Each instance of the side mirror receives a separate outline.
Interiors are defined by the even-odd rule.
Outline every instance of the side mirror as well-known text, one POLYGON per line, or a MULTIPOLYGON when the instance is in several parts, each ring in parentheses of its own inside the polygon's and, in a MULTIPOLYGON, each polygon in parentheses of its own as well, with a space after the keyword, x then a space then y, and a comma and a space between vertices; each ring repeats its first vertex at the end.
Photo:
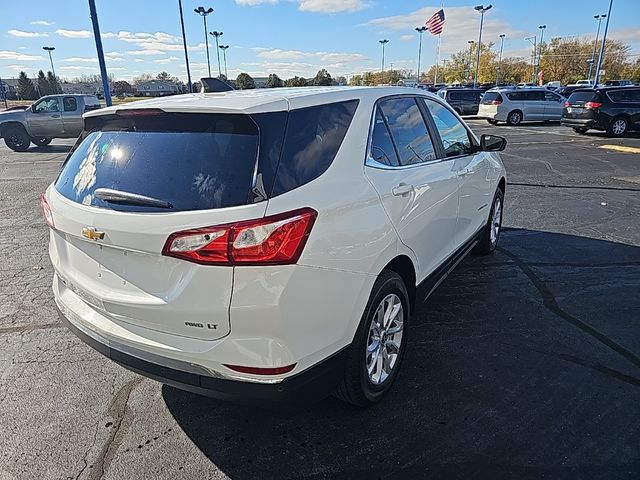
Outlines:
POLYGON ((35 104, 32 104, 30 107, 30 109, 32 113, 36 113, 35 104))
POLYGON ((480 142, 481 150, 484 151, 503 151, 507 144, 507 140, 502 137, 494 135, 489 135, 485 134, 481 136, 480 142))

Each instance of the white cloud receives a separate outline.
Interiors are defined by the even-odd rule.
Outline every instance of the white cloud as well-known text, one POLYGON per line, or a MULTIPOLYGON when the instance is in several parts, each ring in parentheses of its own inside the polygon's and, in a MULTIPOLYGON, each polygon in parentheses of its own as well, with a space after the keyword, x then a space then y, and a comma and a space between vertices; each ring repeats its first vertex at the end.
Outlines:
POLYGON ((109 52, 105 53, 105 57, 121 57, 123 56, 122 53, 115 51, 111 51, 113 52, 109 52))
POLYGON ((136 58, 135 57, 134 62, 140 63, 141 62, 145 62, 145 60, 140 58, 136 58))
POLYGON ((31 25, 37 25, 50 26, 54 24, 56 22, 51 22, 43 20, 38 20, 30 22, 31 25))
POLYGON ((361 54, 353 53, 346 53, 324 52, 316 52, 315 56, 316 55, 320 57, 323 62, 341 62, 339 63, 348 62, 352 62, 364 60, 367 60, 367 57, 361 54))
POLYGON ((165 53, 164 51, 156 50, 133 50, 125 52, 129 55, 164 55, 165 53))
POLYGON ((268 49, 264 49, 260 48, 257 56, 259 57, 277 59, 298 59, 308 57, 314 55, 311 53, 307 53, 295 50, 268 49))
POLYGON ((174 56, 172 56, 164 59, 154 60, 155 63, 162 64, 167 64, 172 63, 179 60, 179 58, 174 56))
POLYGON ((414 35, 410 35, 406 34, 407 35, 403 35, 398 39, 401 41, 411 41, 415 39, 415 37, 414 35))
POLYGON ((97 59, 90 57, 69 57, 64 59, 63 60, 63 61, 68 62, 74 62, 93 63, 97 63, 97 59))
POLYGON ((273 4, 277 3, 277 0, 235 0, 236 4, 244 6, 253 6, 267 3, 268 4, 273 4))
POLYGON ((8 31, 8 34, 15 37, 27 38, 44 37, 48 37, 48 33, 30 32, 13 29, 12 29, 8 31))
POLYGON ((63 66, 59 67, 59 70, 70 71, 78 71, 87 70, 88 67, 83 65, 84 66, 73 65, 75 66, 63 66))
POLYGON ((44 57, 37 55, 28 55, 17 52, 9 51, 0 51, 0 60, 6 60, 29 61, 33 61, 42 60, 44 57))
POLYGON ((367 5, 361 0, 300 0, 299 10, 303 11, 323 13, 351 12, 364 9, 367 5))
POLYGON ((74 30, 58 29, 54 32, 63 37, 70 38, 87 38, 91 37, 91 32, 87 30, 74 30))
POLYGON ((615 30, 611 30, 607 37, 609 38, 631 44, 640 43, 640 29, 633 27, 619 29, 615 30))

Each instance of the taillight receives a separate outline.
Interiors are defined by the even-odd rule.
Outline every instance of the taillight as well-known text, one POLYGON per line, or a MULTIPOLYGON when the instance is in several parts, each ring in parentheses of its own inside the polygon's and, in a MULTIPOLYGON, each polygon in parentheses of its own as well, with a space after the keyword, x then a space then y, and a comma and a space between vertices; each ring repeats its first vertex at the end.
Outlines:
POLYGON ((281 214, 247 221, 178 232, 170 235, 161 254, 207 265, 278 265, 295 264, 300 257, 318 213, 310 207, 281 214))
POLYGON ((492 106, 493 105, 499 105, 504 102, 501 101, 503 100, 498 99, 491 101, 492 106))
POLYGON ((596 109, 602 106, 602 103, 589 101, 584 104, 584 107, 590 109, 596 109))
POLYGON ((49 205, 46 199, 45 193, 42 193, 40 197, 40 202, 43 213, 44 220, 49 227, 53 229, 55 228, 52 213, 49 205))
POLYGON ((563 105, 565 106, 563 107, 570 107, 571 105, 569 101, 565 101, 563 105))

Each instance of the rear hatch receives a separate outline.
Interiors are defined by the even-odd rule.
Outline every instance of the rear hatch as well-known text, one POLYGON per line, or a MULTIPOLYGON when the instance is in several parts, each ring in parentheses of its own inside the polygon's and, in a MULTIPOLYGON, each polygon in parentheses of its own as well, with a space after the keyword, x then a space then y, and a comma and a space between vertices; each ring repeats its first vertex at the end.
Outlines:
POLYGON ((483 95, 479 105, 479 115, 496 115, 498 107, 503 101, 502 95, 498 92, 487 91, 483 95))
POLYGON ((59 291, 75 295, 98 312, 117 321, 130 323, 168 333, 203 339, 218 339, 230 332, 229 309, 233 280, 233 268, 228 266, 204 265, 162 255, 167 240, 173 232, 263 217, 267 203, 259 185, 262 173, 258 169, 258 152, 271 147, 260 144, 259 129, 254 116, 238 114, 184 114, 153 111, 130 110, 122 115, 107 115, 87 118, 85 131, 65 163, 58 178, 46 193, 54 224, 50 245, 50 254, 57 276, 59 291))
POLYGON ((563 118, 568 119, 577 119, 584 120, 593 119, 597 110, 602 104, 600 98, 600 93, 594 90, 588 89, 577 90, 572 93, 564 104, 563 113, 563 118))

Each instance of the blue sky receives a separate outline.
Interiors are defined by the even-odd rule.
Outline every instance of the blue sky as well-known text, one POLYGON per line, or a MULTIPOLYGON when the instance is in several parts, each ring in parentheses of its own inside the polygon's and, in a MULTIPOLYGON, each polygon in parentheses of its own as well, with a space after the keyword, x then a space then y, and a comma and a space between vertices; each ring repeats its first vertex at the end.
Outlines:
MULTIPOLYGON (((394 64, 394 68, 417 68, 417 35, 413 28, 420 25, 440 7, 440 2, 405 0, 183 0, 186 32, 193 78, 205 77, 207 69, 202 18, 192 11, 197 6, 213 7, 214 11, 208 18, 209 31, 222 30, 221 43, 230 45, 227 54, 229 77, 235 78, 241 70, 255 76, 265 76, 274 71, 284 79, 294 75, 311 76, 320 68, 325 67, 335 76, 380 69, 380 38, 387 38, 386 65, 394 64)), ((3 6, 0 18, 0 76, 13 79, 21 69, 32 75, 40 69, 49 69, 48 57, 41 46, 55 46, 54 59, 57 76, 68 78, 99 72, 87 0, 30 0, 25 8, 14 2, 3 6)), ((186 80, 177 0, 96 0, 108 70, 118 79, 130 79, 142 73, 157 73, 163 70, 186 80)), ((607 12, 609 0, 538 0, 532 1, 496 0, 485 18, 483 40, 498 40, 498 34, 505 33, 505 55, 529 58, 531 48, 524 38, 539 33, 537 25, 546 24, 545 38, 578 35, 588 38, 594 37, 596 25, 593 15, 607 12)), ((444 7, 447 18, 442 38, 442 59, 466 46, 467 40, 477 39, 479 16, 473 9, 474 2, 444 1, 444 7)), ((631 43, 633 55, 640 55, 640 0, 615 0, 611 17, 610 36, 631 43)), ((436 36, 424 35, 423 67, 435 62, 436 36)), ((210 37, 211 71, 217 72, 214 38, 210 37)))

